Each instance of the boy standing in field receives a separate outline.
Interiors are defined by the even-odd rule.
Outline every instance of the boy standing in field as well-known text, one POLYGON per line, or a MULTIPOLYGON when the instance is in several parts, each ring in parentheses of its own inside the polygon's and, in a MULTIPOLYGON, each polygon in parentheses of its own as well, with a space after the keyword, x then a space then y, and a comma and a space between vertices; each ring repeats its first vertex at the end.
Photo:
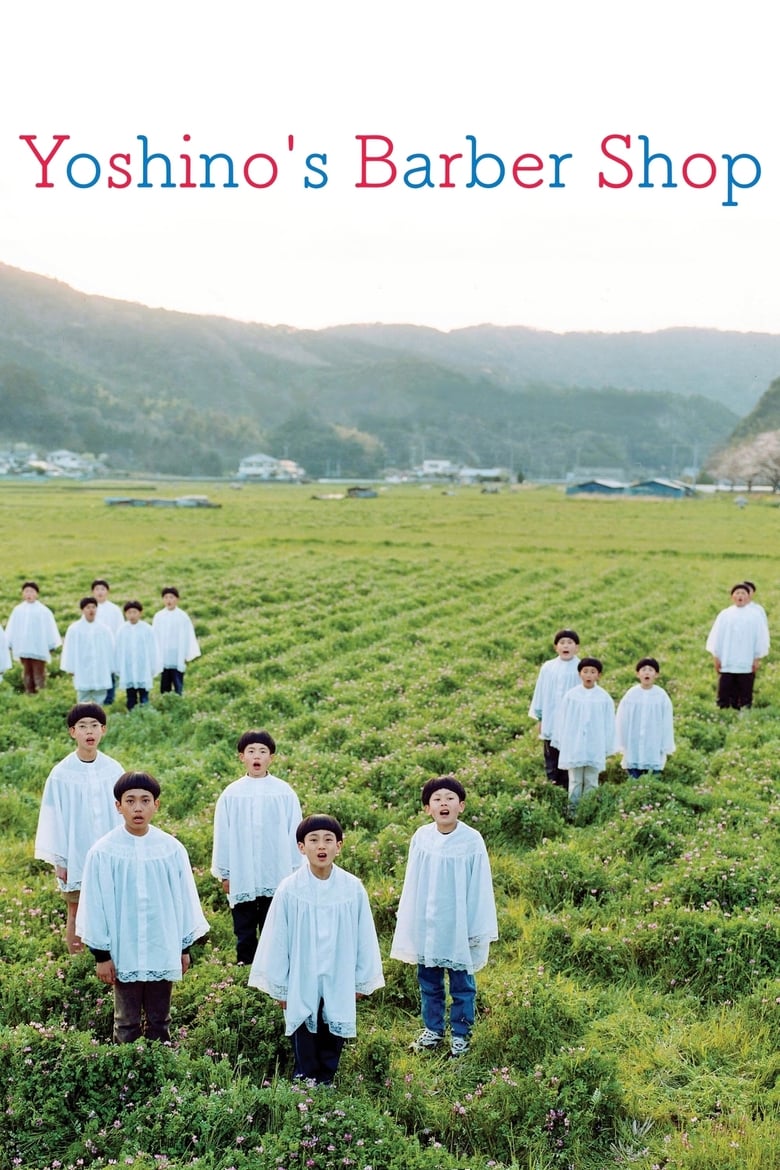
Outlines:
POLYGON ((449 977, 451 1042, 450 1055, 458 1058, 467 1052, 475 1016, 476 986, 474 974, 487 963, 490 943, 498 938, 497 920, 489 859, 483 839, 477 831, 458 820, 465 807, 465 789, 454 777, 444 776, 427 781, 421 792, 422 805, 433 822, 420 827, 412 837, 390 957, 417 965, 424 1029, 412 1046, 416 1051, 433 1051, 443 1043, 445 1027, 445 970, 449 977))
POLYGON ((175 692, 180 695, 183 693, 184 677, 187 662, 199 657, 201 653, 192 622, 187 614, 179 608, 179 590, 173 586, 165 586, 161 592, 164 608, 154 615, 152 625, 158 645, 162 664, 161 693, 175 692))
POLYGON ((169 1040, 172 985, 190 968, 190 946, 210 929, 201 908, 187 851, 177 839, 150 824, 159 806, 160 784, 146 772, 125 772, 114 785, 115 804, 123 822, 93 845, 86 858, 82 897, 77 919, 78 931, 95 957, 97 978, 114 989, 114 1041, 129 1044, 143 1035, 149 1040, 169 1040))
POLYGON ((564 696, 557 725, 557 733, 561 767, 568 769, 569 781, 568 789, 570 813, 575 811, 583 794, 598 787, 599 774, 606 768, 606 758, 615 751, 615 716, 614 703, 610 695, 597 684, 604 669, 600 659, 585 656, 577 665, 581 685, 571 689, 564 696))
POLYGON ((80 620, 71 624, 66 631, 60 663, 62 671, 72 674, 79 702, 102 703, 111 686, 114 657, 114 638, 109 628, 97 620, 98 602, 93 596, 81 598, 79 603, 82 615, 80 620))
POLYGON ((83 950, 75 925, 86 854, 95 841, 117 825, 119 819, 113 795, 113 785, 124 769, 117 761, 99 751, 99 745, 106 731, 106 714, 97 703, 78 703, 67 714, 68 733, 76 743, 76 749, 52 769, 45 783, 34 846, 34 856, 51 863, 67 906, 66 943, 70 954, 83 950))
POLYGON ((342 825, 333 817, 319 814, 306 817, 296 828, 297 847, 306 863, 283 880, 276 891, 247 982, 277 999, 284 1010, 286 1034, 291 1037, 295 1060, 294 1077, 329 1084, 334 1080, 345 1038, 356 1036, 356 1000, 384 986, 380 952, 367 894, 360 880, 333 864, 343 845, 342 825))
MULTIPOLYGON (((123 624, 123 618, 122 609, 108 598, 110 587, 107 580, 99 578, 92 581, 91 592, 98 602, 97 619, 110 629, 115 640, 123 624)), ((117 674, 113 672, 111 685, 106 694, 104 701, 105 706, 114 703, 116 687, 118 680, 117 674)))
POLYGON ((22 666, 24 691, 28 694, 36 693, 45 687, 47 676, 46 665, 51 659, 51 652, 62 643, 52 611, 39 601, 39 587, 35 581, 24 581, 22 588, 22 602, 13 609, 6 627, 6 637, 9 649, 22 666))
POLYGON ((251 964, 278 884, 302 864, 295 833, 303 815, 298 798, 291 786, 269 772, 276 750, 275 741, 266 730, 249 730, 242 735, 237 744, 238 755, 246 770, 244 777, 230 784, 220 795, 215 806, 213 851, 211 873, 220 879, 230 905, 236 942, 236 961, 240 964, 251 964))
POLYGON ((159 651, 152 627, 149 623, 141 620, 143 606, 138 600, 132 600, 125 603, 124 608, 125 619, 116 637, 115 656, 118 683, 125 689, 127 709, 131 710, 138 704, 145 705, 149 703, 149 695, 155 675, 160 674, 159 651))
POLYGON ((712 654, 715 668, 718 674, 717 704, 719 708, 751 708, 755 676, 761 660, 769 651, 770 640, 766 616, 757 604, 750 604, 750 590, 742 581, 731 588, 732 604, 718 614, 706 642, 706 649, 712 654))
POLYGON ((645 773, 661 773, 665 764, 667 755, 675 751, 672 704, 667 692, 655 684, 661 671, 658 661, 651 656, 638 660, 636 667, 638 683, 629 689, 619 702, 616 718, 616 750, 623 753, 622 765, 630 777, 636 778, 645 773))
POLYGON ((539 671, 528 715, 538 721, 538 732, 543 744, 545 771, 549 781, 563 788, 568 788, 568 772, 559 766, 559 751, 552 743, 556 717, 565 693, 580 682, 577 670, 578 662, 579 637, 574 629, 561 629, 554 635, 554 646, 557 656, 543 664, 539 671))

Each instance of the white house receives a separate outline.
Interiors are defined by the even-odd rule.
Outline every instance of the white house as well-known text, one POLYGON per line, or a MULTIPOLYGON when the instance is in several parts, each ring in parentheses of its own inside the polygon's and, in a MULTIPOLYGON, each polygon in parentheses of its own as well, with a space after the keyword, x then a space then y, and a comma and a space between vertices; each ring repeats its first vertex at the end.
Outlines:
POLYGON ((264 453, 258 453, 241 459, 236 477, 245 480, 289 482, 296 482, 303 478, 305 474, 304 469, 292 460, 286 459, 278 459, 264 453))

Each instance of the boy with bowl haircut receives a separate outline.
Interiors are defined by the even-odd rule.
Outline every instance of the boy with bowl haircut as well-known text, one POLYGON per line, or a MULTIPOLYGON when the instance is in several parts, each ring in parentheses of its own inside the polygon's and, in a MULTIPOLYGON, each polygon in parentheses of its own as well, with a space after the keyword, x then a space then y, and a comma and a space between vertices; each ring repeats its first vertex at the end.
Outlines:
POLYGON ((132 710, 137 704, 148 705, 154 677, 161 671, 158 647, 151 624, 142 620, 143 605, 137 600, 129 600, 123 607, 125 619, 116 637, 115 658, 117 670, 117 681, 125 689, 127 709, 132 710))
POLYGON ((712 655, 718 678, 717 707, 739 709, 752 706, 755 675, 760 665, 760 660, 769 653, 770 639, 766 616, 756 603, 751 603, 751 593, 746 583, 740 582, 732 587, 730 592, 732 604, 718 614, 707 638, 706 648, 712 655))
POLYGON ((618 704, 616 719, 616 750, 623 753, 622 766, 633 779, 645 773, 661 773, 665 764, 667 755, 675 751, 672 702, 665 690, 655 684, 660 672, 659 662, 654 657, 644 657, 637 662, 636 669, 638 683, 629 689, 618 704))
POLYGON ((545 771, 549 781, 563 788, 568 788, 568 772, 559 766, 559 750, 552 743, 555 727, 555 720, 565 693, 580 682, 577 670, 579 660, 577 654, 580 642, 575 630, 566 628, 556 632, 553 642, 557 657, 544 662, 539 671, 528 715, 538 721, 539 736, 543 744, 545 771))
POLYGON ((102 703, 112 684, 112 670, 114 659, 114 637, 110 629, 97 619, 98 602, 94 596, 86 596, 79 601, 82 617, 67 628, 60 663, 62 671, 72 674, 78 701, 102 703))
POLYGON ((122 764, 98 750, 106 729, 106 713, 97 703, 78 703, 67 714, 68 733, 77 745, 75 750, 51 769, 44 786, 34 846, 34 856, 51 863, 67 906, 66 943, 70 954, 84 949, 76 929, 76 918, 86 855, 92 844, 120 822, 112 787, 123 771, 122 764))
POLYGON ((599 659, 585 656, 578 664, 580 685, 569 690, 564 697, 556 730, 561 766, 568 770, 569 780, 568 791, 570 812, 574 812, 584 792, 597 788, 600 774, 606 766, 606 758, 615 751, 615 716, 614 703, 610 695, 597 684, 604 666, 599 659))
POLYGON ((417 965, 424 1029, 412 1046, 415 1051, 436 1050, 445 1038, 445 970, 449 977, 451 1045, 450 1056, 459 1057, 466 1053, 475 1016, 476 986, 474 974, 487 963, 490 942, 498 938, 497 920, 489 859, 483 839, 477 831, 458 820, 465 807, 465 789, 452 775, 428 780, 421 792, 422 805, 433 822, 418 828, 412 837, 390 957, 417 965))
POLYGON ((39 601, 39 587, 35 581, 25 581, 22 586, 22 602, 13 609, 6 626, 6 636, 8 647, 12 654, 22 665, 24 691, 28 694, 36 693, 45 687, 47 676, 46 665, 51 659, 51 652, 61 645, 61 639, 52 611, 39 601))
POLYGON ((284 1011, 286 1034, 291 1037, 295 1061, 294 1076, 324 1084, 333 1083, 345 1038, 356 1036, 356 1000, 384 986, 380 951, 366 891, 358 879, 334 864, 343 846, 343 830, 334 817, 318 814, 305 817, 296 828, 297 849, 307 862, 281 882, 274 897, 249 975, 248 985, 259 988, 279 1001, 284 1011))
POLYGON ((246 770, 245 775, 232 783, 219 795, 215 808, 211 873, 220 880, 228 897, 236 940, 236 962, 248 965, 252 963, 273 897, 280 882, 302 864, 295 833, 303 815, 298 798, 291 786, 269 772, 276 750, 274 738, 266 730, 249 730, 241 736, 237 745, 238 755, 246 770))
POLYGON ((150 824, 159 806, 160 784, 146 772, 124 772, 114 784, 115 803, 123 822, 96 842, 89 851, 84 868, 83 891, 77 917, 78 931, 95 957, 97 978, 114 989, 114 1041, 129 1044, 143 1035, 149 1040, 169 1040, 172 982, 179 981, 190 966, 190 946, 210 930, 202 911, 186 849, 176 838, 150 824))
POLYGON ((156 613, 152 620, 152 625, 158 645, 162 668, 160 689, 161 693, 175 692, 180 695, 183 693, 184 677, 187 662, 199 657, 201 653, 192 622, 187 614, 179 608, 179 590, 173 586, 165 586, 161 591, 164 608, 156 613))
MULTIPOLYGON (((109 599, 110 586, 107 580, 99 578, 93 580, 91 584, 91 592, 98 602, 97 619, 110 629, 115 639, 123 625, 124 618, 121 608, 109 599)), ((106 706, 114 703, 118 676, 115 671, 112 675, 112 682, 103 701, 106 706)))

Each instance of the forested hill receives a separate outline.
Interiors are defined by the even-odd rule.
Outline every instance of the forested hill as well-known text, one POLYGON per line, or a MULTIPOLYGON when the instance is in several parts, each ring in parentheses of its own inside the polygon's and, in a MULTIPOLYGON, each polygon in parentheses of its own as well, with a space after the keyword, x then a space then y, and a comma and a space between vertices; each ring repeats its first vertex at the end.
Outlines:
POLYGON ((61 283, 0 264, 0 439, 108 453, 114 466, 216 475, 234 468, 241 456, 260 450, 296 459, 311 473, 371 474, 387 466, 406 467, 428 456, 482 465, 503 465, 535 475, 559 475, 577 464, 676 473, 726 438, 780 370, 780 336, 680 329, 648 334, 556 334, 517 327, 478 326, 449 333, 403 325, 358 325, 311 331, 171 312, 79 293, 61 283))

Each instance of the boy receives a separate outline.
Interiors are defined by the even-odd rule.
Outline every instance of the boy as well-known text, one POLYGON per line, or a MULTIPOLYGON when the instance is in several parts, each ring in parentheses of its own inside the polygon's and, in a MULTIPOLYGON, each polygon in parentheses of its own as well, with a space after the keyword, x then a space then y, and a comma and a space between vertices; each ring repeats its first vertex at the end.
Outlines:
POLYGON ((745 583, 740 582, 731 588, 732 604, 718 614, 706 642, 706 649, 712 654, 715 668, 718 674, 717 703, 719 708, 751 708, 755 676, 761 660, 769 651, 770 639, 765 617, 757 603, 750 604, 750 592, 745 583))
POLYGON ((302 819, 296 830, 297 849, 307 862, 278 885, 247 981, 278 1000, 284 1011, 286 1034, 291 1037, 294 1056, 294 1077, 331 1085, 346 1038, 356 1036, 356 1000, 384 986, 379 947, 366 891, 358 879, 333 864, 343 845, 342 825, 333 817, 317 814, 302 819))
POLYGON ((539 671, 528 715, 538 721, 539 736, 543 743, 545 769, 548 780, 562 788, 568 788, 568 773, 559 766, 559 750, 551 743, 554 732, 554 722, 564 695, 568 690, 577 685, 579 680, 577 671, 579 638, 574 629, 561 629, 554 635, 554 646, 557 657, 545 662, 539 671))
POLYGON ((143 606, 138 600, 129 600, 123 607, 125 619, 116 637, 115 656, 118 683, 125 689, 127 709, 131 710, 139 703, 144 706, 149 703, 149 694, 155 676, 160 673, 159 651, 152 627, 149 623, 141 620, 143 606))
MULTIPOLYGON (((91 592, 98 602, 97 619, 110 629, 115 640, 123 624, 122 609, 108 598, 110 587, 106 579, 94 579, 91 585, 91 592)), ((118 682, 118 676, 114 673, 112 677, 112 681, 104 700, 104 705, 110 705, 115 701, 116 686, 118 682)))
POLYGON ((106 716, 103 708, 94 703, 78 703, 67 714, 68 735, 76 742, 76 750, 52 768, 45 783, 34 846, 34 857, 51 862, 67 907, 66 942, 69 953, 76 953, 84 949, 76 930, 76 917, 86 855, 92 844, 116 825, 119 819, 113 796, 113 785, 123 771, 121 764, 99 751, 99 744, 106 732, 106 716))
POLYGON ((568 789, 570 814, 575 811, 584 793, 598 787, 599 774, 606 767, 606 757, 615 751, 615 712, 612 697, 597 684, 603 670, 602 661, 593 657, 585 657, 577 664, 581 684, 567 692, 562 702, 556 731, 561 766, 568 770, 569 780, 568 789))
POLYGON ((301 865, 301 856, 297 846, 296 830, 302 818, 299 801, 291 786, 269 772, 276 750, 275 741, 267 731, 250 730, 243 734, 237 744, 238 755, 246 770, 244 777, 230 784, 220 795, 215 806, 212 874, 221 880, 230 905, 236 942, 236 960, 240 965, 252 963, 273 896, 280 882, 301 865))
POLYGON ((60 663, 62 671, 72 674, 78 702, 102 703, 111 685, 114 656, 114 638, 109 628, 97 620, 98 603, 94 596, 82 597, 79 604, 82 615, 80 620, 71 624, 66 631, 60 663))
POLYGON ((162 662, 161 693, 173 692, 182 695, 186 663, 198 657, 201 653, 192 622, 187 614, 178 608, 179 600, 179 590, 172 586, 165 586, 161 592, 164 608, 154 615, 152 623, 162 662))
POLYGON ((95 957, 97 978, 114 989, 114 1042, 131 1043, 143 1035, 149 1040, 169 1040, 172 983, 179 980, 190 966, 190 946, 210 929, 201 909, 187 851, 177 839, 150 824, 159 806, 160 784, 146 772, 124 772, 114 786, 115 803, 123 822, 96 842, 87 855, 84 872, 83 893, 77 919, 79 933, 95 957))
POLYGON ((22 665, 24 691, 27 695, 36 693, 45 687, 47 678, 46 665, 51 659, 51 651, 60 646, 61 640, 52 611, 39 601, 39 587, 35 581, 24 581, 22 588, 22 602, 13 609, 6 627, 6 636, 9 649, 22 665))
POLYGON ((659 662, 651 656, 638 660, 636 667, 638 683, 628 690, 618 705, 616 720, 616 750, 623 753, 622 765, 630 777, 636 778, 645 773, 659 774, 663 769, 667 755, 675 751, 673 727, 673 708, 668 694, 660 687, 655 685, 660 672, 659 662))
POLYGON ((435 1050, 443 1043, 445 1026, 445 969, 448 973, 450 997, 451 1058, 466 1054, 475 1015, 476 987, 474 974, 487 963, 490 942, 498 939, 497 920, 489 859, 483 839, 477 831, 458 820, 465 807, 465 788, 452 776, 430 779, 421 790, 422 805, 433 822, 418 828, 412 838, 390 954, 392 958, 417 965, 424 1030, 411 1046, 416 1051, 435 1050))

